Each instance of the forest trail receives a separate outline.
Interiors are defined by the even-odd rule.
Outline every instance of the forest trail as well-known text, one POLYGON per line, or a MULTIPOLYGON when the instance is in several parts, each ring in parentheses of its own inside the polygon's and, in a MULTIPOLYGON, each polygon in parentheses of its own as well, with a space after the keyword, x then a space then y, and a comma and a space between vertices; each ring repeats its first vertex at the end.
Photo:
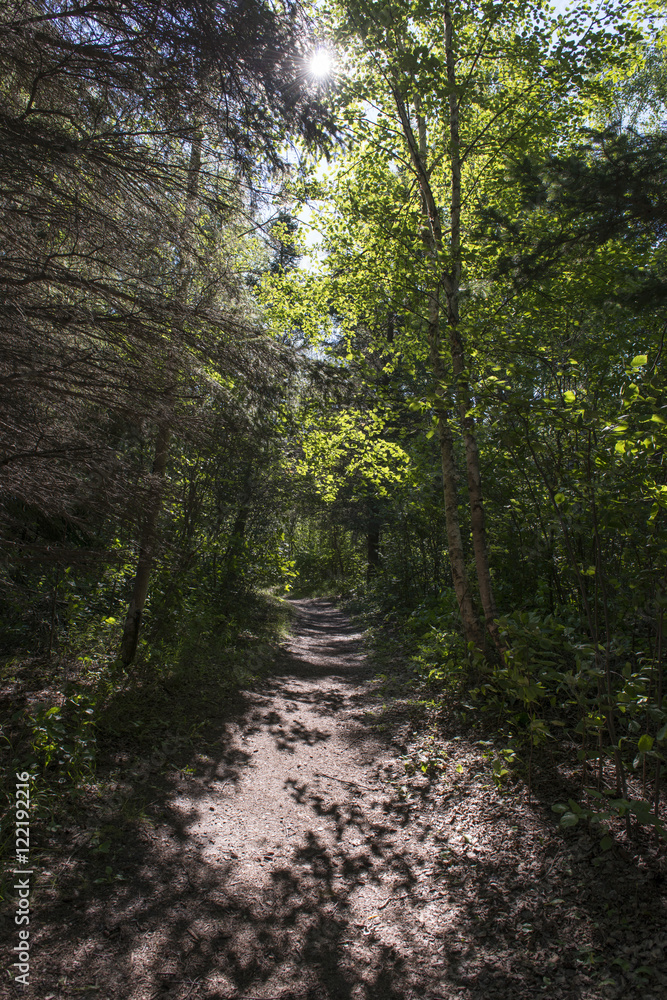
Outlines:
POLYGON ((201 860, 215 876, 218 910, 214 924, 202 912, 189 929, 210 942, 218 971, 209 970, 202 996, 235 997, 379 998, 440 996, 438 968, 445 967, 439 956, 425 953, 427 908, 436 902, 424 879, 434 845, 420 824, 410 822, 410 813, 386 779, 396 763, 396 754, 373 728, 377 704, 360 635, 338 609, 326 600, 292 601, 296 617, 275 678, 249 697, 249 709, 230 737, 225 763, 203 797, 177 796, 173 802, 201 860))
MULTIPOLYGON (((73 838, 35 900, 31 987, 20 992, 24 1000, 63 1000, 88 995, 110 1000, 535 1000, 606 1000, 617 997, 657 1000, 667 982, 663 961, 667 940, 664 905, 656 874, 621 852, 600 853, 583 830, 566 838, 557 830, 548 795, 527 804, 517 788, 506 794, 492 783, 486 748, 452 731, 429 737, 442 766, 430 779, 410 766, 424 733, 423 720, 415 723, 410 700, 383 703, 358 632, 330 601, 293 600, 294 626, 268 681, 233 704, 227 718, 219 719, 207 752, 175 770, 145 766, 145 805, 135 819, 116 806, 105 829, 112 846, 98 858, 91 833, 73 838), (655 967, 649 983, 640 969, 655 967), (107 879, 98 875, 108 861, 107 879)), ((64 845, 66 830, 53 833, 64 845)))

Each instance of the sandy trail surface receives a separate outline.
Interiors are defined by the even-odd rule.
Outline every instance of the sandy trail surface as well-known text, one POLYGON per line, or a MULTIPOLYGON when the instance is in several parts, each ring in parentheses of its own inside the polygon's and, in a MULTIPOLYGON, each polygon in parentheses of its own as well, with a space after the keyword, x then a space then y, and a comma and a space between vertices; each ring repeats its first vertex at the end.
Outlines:
POLYGON ((429 850, 422 826, 412 830, 409 814, 386 779, 396 760, 390 733, 381 741, 373 724, 376 704, 360 636, 336 607, 323 599, 293 602, 297 617, 274 679, 250 697, 246 717, 228 729, 229 744, 224 761, 195 802, 188 787, 173 799, 173 810, 182 817, 182 833, 191 840, 190 848, 215 881, 219 911, 213 927, 206 915, 207 901, 190 928, 209 944, 219 971, 207 970, 205 996, 373 998, 424 996, 428 980, 436 987, 443 961, 424 952, 424 927, 418 911, 428 904, 424 893, 414 894, 427 867, 429 850))

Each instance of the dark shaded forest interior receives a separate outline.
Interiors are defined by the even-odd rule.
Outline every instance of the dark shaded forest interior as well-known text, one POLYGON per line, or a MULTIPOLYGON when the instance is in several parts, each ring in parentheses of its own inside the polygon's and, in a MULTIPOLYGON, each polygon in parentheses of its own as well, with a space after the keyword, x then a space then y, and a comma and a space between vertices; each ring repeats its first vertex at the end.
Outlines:
POLYGON ((564 4, 428 0, 306 2, 6 0, 0 11, 0 725, 3 976, 9 994, 33 998, 330 1000, 531 998, 660 1000, 667 985, 664 632, 667 586, 665 334, 667 330, 667 42, 664 0, 564 4))

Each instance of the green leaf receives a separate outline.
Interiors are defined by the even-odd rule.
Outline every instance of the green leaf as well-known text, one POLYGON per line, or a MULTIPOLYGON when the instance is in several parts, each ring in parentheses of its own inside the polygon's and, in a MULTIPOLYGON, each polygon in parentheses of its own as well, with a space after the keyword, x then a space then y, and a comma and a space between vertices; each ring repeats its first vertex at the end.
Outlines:
POLYGON ((613 838, 609 836, 604 836, 600 842, 600 847, 601 851, 608 851, 613 845, 613 838))
POLYGON ((551 806, 552 812, 562 814, 567 812, 568 808, 565 804, 561 803, 556 803, 551 806))
POLYGON ((631 363, 633 367, 639 367, 643 366, 647 364, 647 355, 638 355, 633 358, 631 363))
POLYGON ((557 505, 558 504, 562 504, 566 499, 565 495, 562 493, 557 493, 554 498, 557 505))
POLYGON ((651 750, 654 743, 654 738, 647 734, 643 734, 640 738, 638 742, 638 748, 641 753, 645 753, 651 750))
POLYGON ((563 397, 566 403, 571 403, 575 402, 576 397, 574 392, 570 390, 564 392, 563 397))
POLYGON ((576 825, 579 821, 579 817, 575 813, 571 812, 567 812, 562 815, 560 822, 560 826, 564 828, 572 827, 576 825))

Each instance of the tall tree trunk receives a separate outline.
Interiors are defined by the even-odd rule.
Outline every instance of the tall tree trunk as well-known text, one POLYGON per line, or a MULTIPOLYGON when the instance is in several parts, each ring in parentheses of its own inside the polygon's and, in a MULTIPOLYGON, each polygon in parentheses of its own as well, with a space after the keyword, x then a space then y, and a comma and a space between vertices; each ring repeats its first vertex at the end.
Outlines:
POLYGON ((486 534, 479 451, 475 431, 474 420, 471 414, 472 396, 463 343, 459 325, 459 300, 462 265, 461 256, 461 167, 459 121, 459 109, 451 11, 451 3, 445 2, 444 13, 446 63, 449 92, 451 195, 450 208, 450 235, 451 269, 444 282, 447 302, 447 318, 453 370, 456 382, 457 401, 465 448, 468 492, 470 504, 472 537, 479 592, 485 619, 485 627, 497 648, 502 647, 496 622, 497 614, 491 578, 486 534))
POLYGON ((445 388, 448 380, 445 375, 440 331, 442 288, 444 282, 446 291, 451 285, 451 277, 443 274, 443 236, 439 210, 431 187, 427 165, 427 141, 425 120, 420 112, 419 99, 415 100, 417 123, 417 136, 415 136, 405 102, 396 88, 394 98, 420 189, 425 225, 422 231, 423 239, 432 267, 432 287, 429 295, 428 332, 429 353, 433 377, 441 457, 448 550, 454 589, 467 641, 479 646, 483 646, 483 637, 470 589, 463 548, 458 510, 457 473, 452 432, 448 412, 449 408, 445 388))
MULTIPOLYGON (((394 88, 394 97, 420 190, 424 218, 423 239, 433 266, 434 286, 438 288, 437 317, 429 318, 431 362, 437 385, 445 386, 439 333, 440 299, 443 290, 446 298, 446 313, 459 419, 464 443, 473 546, 479 594, 484 614, 486 631, 499 649, 501 644, 495 619, 497 615, 491 580, 485 524, 479 453, 471 409, 472 397, 463 341, 459 325, 459 302, 462 265, 461 256, 461 169, 458 98, 451 12, 451 4, 446 1, 444 13, 446 64, 449 89, 450 148, 449 157, 451 176, 450 209, 450 230, 446 254, 440 212, 431 184, 427 160, 428 150, 425 118, 422 114, 418 94, 414 99, 417 128, 415 135, 405 101, 398 90, 394 88)), ((443 471, 452 464, 446 454, 451 436, 450 424, 439 414, 439 426, 448 429, 440 431, 441 447, 444 440, 443 471)), ((457 589, 457 598, 461 608, 461 594, 457 589)))
POLYGON ((240 560, 245 544, 245 538, 247 523, 250 512, 250 501, 252 493, 251 487, 253 468, 252 461, 246 465, 241 494, 240 503, 231 532, 225 558, 225 578, 227 584, 233 584, 238 577, 240 560))
POLYGON ((457 472, 453 438, 447 410, 447 402, 443 395, 445 382, 440 341, 440 297, 436 289, 431 293, 429 307, 429 344, 431 364, 435 379, 435 393, 442 472, 446 528, 449 558, 452 576, 452 581, 467 642, 472 642, 479 647, 484 643, 469 584, 461 533, 458 506, 457 472))
MULTIPOLYGON (((123 667, 127 667, 132 663, 136 654, 141 624, 150 581, 150 575, 157 543, 157 525, 162 506, 165 476, 173 425, 173 387, 169 386, 167 390, 167 403, 164 414, 158 424, 152 468, 152 481, 147 504, 140 530, 139 553, 132 593, 125 622, 118 658, 123 667)), ((185 212, 182 235, 181 257, 179 267, 181 279, 178 295, 181 302, 185 303, 190 282, 186 267, 187 243, 192 233, 201 166, 202 136, 198 132, 192 140, 188 167, 185 212)))
POLYGON ((246 526, 250 510, 248 501, 244 498, 237 513, 231 533, 225 558, 225 580, 228 586, 234 584, 238 578, 241 558, 245 543, 246 526))

